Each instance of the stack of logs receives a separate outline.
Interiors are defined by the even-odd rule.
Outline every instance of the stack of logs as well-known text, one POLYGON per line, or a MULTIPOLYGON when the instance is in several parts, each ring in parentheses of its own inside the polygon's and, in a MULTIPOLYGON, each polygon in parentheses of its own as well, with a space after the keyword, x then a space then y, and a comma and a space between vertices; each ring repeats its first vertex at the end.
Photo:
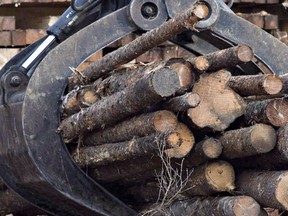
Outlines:
POLYGON ((288 88, 288 76, 278 76, 271 74, 264 74, 231 76, 235 67, 250 63, 253 58, 253 51, 248 45, 241 45, 205 55, 186 59, 176 58, 167 61, 144 64, 126 64, 139 55, 165 41, 175 34, 193 26, 200 19, 205 17, 209 11, 201 4, 194 9, 189 10, 184 14, 143 35, 126 45, 96 61, 81 72, 73 69, 74 73, 69 79, 69 90, 62 103, 63 119, 58 129, 67 145, 75 162, 93 178, 130 206, 145 215, 267 215, 267 208, 288 210, 288 171, 284 170, 288 162, 288 102, 285 98, 288 88))

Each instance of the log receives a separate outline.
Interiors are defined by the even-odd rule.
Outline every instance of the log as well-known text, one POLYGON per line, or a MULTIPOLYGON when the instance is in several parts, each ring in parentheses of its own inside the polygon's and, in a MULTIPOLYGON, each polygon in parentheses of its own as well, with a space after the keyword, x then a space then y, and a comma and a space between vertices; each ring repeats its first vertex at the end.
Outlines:
POLYGON ((188 59, 197 71, 201 73, 206 72, 214 72, 223 69, 231 67, 235 67, 237 65, 242 63, 246 63, 252 60, 254 56, 252 48, 246 45, 238 45, 240 46, 233 47, 215 52, 202 56, 201 56, 194 58, 188 59))
POLYGON ((9 189, 7 189, 3 191, 0 191, 0 201, 1 199, 0 206, 0 215, 6 215, 10 214, 17 215, 41 215, 45 214, 43 211, 33 206, 22 198, 17 194, 11 190, 9 189))
POLYGON ((207 127, 215 131, 222 131, 226 129, 235 119, 243 114, 245 110, 246 104, 244 100, 227 86, 229 80, 231 76, 229 72, 222 70, 221 71, 211 74, 207 76, 202 76, 198 82, 194 86, 192 92, 198 94, 201 99, 200 103, 197 107, 188 109, 188 115, 192 121, 193 124, 199 128, 203 128, 207 127))
POLYGON ((130 140, 134 137, 141 137, 156 133, 165 133, 171 131, 175 129, 178 123, 177 118, 172 112, 164 110, 159 111, 140 115, 127 120, 113 126, 100 131, 94 132, 88 135, 84 138, 83 143, 85 146, 100 145, 98 144, 109 143, 120 142, 130 140))
POLYGON ((93 84, 79 87, 69 92, 65 97, 62 103, 63 110, 64 114, 69 115, 73 114, 77 112, 82 108, 84 108, 96 101, 91 99, 101 99, 105 97, 110 96, 115 93, 121 91, 130 86, 134 84, 140 79, 156 70, 159 70, 167 67, 177 73, 179 80, 181 88, 177 92, 177 94, 182 94, 188 90, 190 90, 195 81, 195 76, 190 65, 183 59, 172 59, 165 62, 160 62, 149 65, 144 66, 136 65, 138 64, 129 65, 129 68, 118 68, 111 72, 110 76, 102 80, 102 78, 96 80, 93 84), (91 96, 87 98, 89 101, 85 100, 82 95, 86 95, 88 92, 91 96))
POLYGON ((218 192, 226 192, 224 191, 231 192, 235 188, 234 184, 235 176, 233 167, 228 163, 224 161, 217 161, 213 162, 209 162, 196 167, 192 170, 192 174, 189 177, 187 182, 185 186, 185 192, 182 194, 189 196, 201 195, 205 196, 214 194, 218 192))
POLYGON ((279 209, 283 209, 288 210, 288 200, 287 196, 288 184, 287 185, 288 179, 288 172, 284 171, 265 171, 261 172, 253 171, 244 171, 238 174, 237 173, 236 183, 237 191, 241 191, 246 195, 253 197, 258 203, 265 207, 269 207, 279 209))
POLYGON ((192 198, 185 200, 176 201, 167 209, 170 215, 187 215, 200 216, 204 215, 223 216, 241 216, 245 215, 256 216, 260 215, 260 210, 261 212, 260 206, 253 198, 246 196, 229 196, 225 197, 206 197, 208 198, 198 197, 192 198))
POLYGON ((157 135, 153 134, 145 137, 135 138, 131 140, 118 143, 111 143, 77 149, 72 154, 74 161, 81 167, 87 167, 85 166, 95 167, 99 165, 103 165, 115 162, 116 161, 123 161, 135 158, 146 157, 150 157, 157 154, 163 147, 165 154, 169 157, 178 158, 186 156, 192 148, 194 144, 194 137, 189 128, 180 122, 173 131, 162 134, 157 135))
POLYGON ((186 156, 191 150, 193 148, 195 141, 194 136, 190 129, 184 124, 180 122, 179 122, 174 130, 169 133, 166 133, 166 141, 167 145, 172 148, 169 148, 164 151, 167 156, 171 158, 182 158, 186 156))
POLYGON ((281 93, 286 94, 288 94, 288 74, 283 74, 285 75, 280 75, 280 78, 283 84, 281 93))
POLYGON ((208 7, 204 4, 195 4, 193 7, 164 23, 160 26, 142 35, 126 45, 106 55, 102 59, 98 60, 93 63, 82 72, 83 76, 78 75, 74 75, 69 78, 69 89, 73 89, 73 87, 79 85, 88 83, 104 75, 108 72, 111 71, 120 65, 124 64, 129 62, 150 49, 170 39, 174 35, 183 31, 187 28, 193 29, 195 24, 200 20, 208 16, 209 12, 208 7))
POLYGON ((184 166, 190 168, 197 166, 206 162, 210 160, 218 158, 221 155, 223 147, 220 141, 214 138, 208 138, 204 140, 195 144, 195 146, 185 158, 184 162, 184 166))
POLYGON ((277 136, 276 131, 271 126, 262 124, 257 124, 247 128, 243 128, 235 130, 228 131, 219 137, 219 139, 223 146, 223 149, 221 157, 229 159, 245 157, 253 155, 265 153, 270 151, 274 148, 276 144, 277 136))
POLYGON ((77 113, 62 121, 57 132, 61 132, 65 142, 67 143, 73 140, 83 133, 94 130, 106 127, 138 113, 147 107, 159 102, 165 98, 173 95, 181 88, 177 74, 172 70, 165 68, 149 74, 141 79, 133 85, 123 90, 103 99, 89 107, 84 109, 77 113))
POLYGON ((242 96, 261 95, 272 95, 280 93, 282 89, 282 82, 280 78, 278 76, 269 74, 264 74, 266 75, 256 75, 236 76, 232 76, 229 81, 229 87, 231 88, 240 95, 242 96))
POLYGON ((288 122, 288 104, 287 100, 283 99, 270 99, 272 100, 255 101, 251 101, 247 103, 247 107, 244 116, 246 122, 249 123, 263 123, 272 125, 276 127, 280 127, 286 125, 288 122))
POLYGON ((201 101, 199 94, 190 92, 180 96, 174 97, 165 102, 163 102, 157 106, 156 105, 157 109, 166 109, 171 111, 175 113, 188 110, 189 108, 193 108, 197 107, 200 103, 200 99, 201 101))

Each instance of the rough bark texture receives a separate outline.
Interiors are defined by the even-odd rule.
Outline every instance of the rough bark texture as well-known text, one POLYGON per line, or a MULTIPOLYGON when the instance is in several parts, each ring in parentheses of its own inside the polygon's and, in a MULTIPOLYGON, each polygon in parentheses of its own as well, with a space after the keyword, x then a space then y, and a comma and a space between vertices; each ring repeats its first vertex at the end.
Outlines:
POLYGON ((210 160, 218 158, 221 155, 223 147, 220 141, 214 138, 207 138, 207 139, 195 144, 195 146, 191 151, 185 158, 184 162, 184 166, 189 168, 197 166, 210 160))
POLYGON ((279 94, 282 89, 282 82, 281 80, 278 76, 269 74, 264 74, 266 75, 256 75, 236 76, 232 76, 229 81, 229 87, 231 88, 240 95, 243 96, 259 95, 274 94, 279 94))
POLYGON ((180 87, 179 80, 177 74, 172 70, 165 68, 154 72, 136 82, 133 86, 129 87, 124 90, 104 98, 98 102, 87 108, 83 109, 79 112, 62 121, 57 131, 62 132, 65 142, 70 142, 82 134, 90 131, 114 124, 131 116, 137 114, 148 106, 150 106, 162 100, 166 97, 172 96, 180 87))
POLYGON ((219 139, 223 146, 222 157, 231 159, 244 157, 254 155, 268 152, 272 150, 276 144, 277 136, 276 131, 271 126, 262 124, 256 124, 256 125, 246 128, 239 129, 225 132, 224 134, 219 137, 219 139))
POLYGON ((245 110, 246 104, 244 100, 237 94, 228 87, 227 84, 231 76, 229 72, 222 70, 221 71, 202 77, 199 82, 194 85, 193 89, 193 93, 197 93, 201 99, 200 103, 197 107, 188 109, 188 115, 191 119, 194 124, 200 128, 208 127, 216 131, 222 131, 226 129, 235 119, 243 114, 245 110))
POLYGON ((157 108, 160 109, 166 109, 171 111, 175 113, 188 110, 190 108, 194 108, 198 106, 200 102, 200 96, 196 93, 195 93, 190 92, 183 95, 176 97, 171 98, 171 99, 166 102, 161 103, 157 108))
POLYGON ((254 56, 252 48, 246 45, 240 45, 238 46, 229 48, 212 53, 202 56, 196 58, 190 59, 190 61, 197 71, 201 72, 214 72, 223 69, 231 67, 235 67, 238 64, 245 63, 251 61, 254 56))
POLYGON ((186 156, 190 151, 193 147, 195 142, 194 136, 190 129, 184 124, 179 122, 177 126, 172 132, 168 133, 166 138, 166 142, 171 148, 165 150, 166 155, 171 158, 182 158, 186 156))
POLYGON ((185 186, 185 188, 188 190, 183 193, 189 196, 202 195, 206 196, 214 194, 218 192, 231 191, 235 188, 234 184, 235 176, 233 167, 229 163, 222 161, 215 161, 195 167, 185 186))
POLYGON ((260 213, 260 207, 258 203, 252 198, 247 196, 236 196, 232 197, 229 196, 225 197, 215 197, 199 198, 197 197, 186 200, 178 201, 175 202, 169 207, 168 212, 172 215, 186 215, 201 216, 205 215, 222 216, 258 216, 260 213))
POLYGON ((130 140, 132 141, 127 141, 119 143, 112 143, 89 147, 85 147, 78 149, 71 154, 75 162, 81 167, 87 167, 87 166, 92 168, 101 165, 109 164, 114 162, 123 161, 139 157, 148 156, 152 156, 157 153, 158 146, 165 145, 165 143, 157 143, 157 139, 154 134, 149 136, 130 140))
POLYGON ((270 124, 274 126, 279 127, 286 125, 288 122, 288 103, 286 99, 273 99, 269 100, 257 101, 252 101, 248 102, 244 117, 245 117, 245 121, 248 123, 255 123, 253 122, 261 123, 270 124))
POLYGON ((88 83, 102 76, 109 71, 110 71, 121 65, 129 62, 150 49, 168 40, 176 34, 181 32, 187 28, 193 29, 194 25, 200 20, 204 18, 209 14, 209 10, 207 6, 203 4, 197 4, 183 13, 164 23, 159 27, 152 30, 135 39, 135 40, 120 48, 115 51, 108 54, 107 55, 91 64, 91 65, 82 71, 83 77, 79 75, 74 75, 69 78, 69 88, 71 89, 75 86, 83 84, 88 83))
POLYGON ((164 111, 159 111, 151 113, 143 114, 139 116, 133 117, 133 118, 122 122, 111 127, 106 128, 106 129, 89 134, 84 138, 83 143, 85 146, 89 146, 94 145, 106 143, 121 142, 121 141, 130 140, 134 137, 141 137, 146 136, 153 133, 163 133, 174 130, 178 123, 177 118, 172 112, 163 110, 164 111))
POLYGON ((288 172, 284 171, 266 171, 262 172, 250 171, 245 171, 238 174, 236 179, 236 183, 237 191, 241 191, 246 195, 253 197, 258 203, 265 207, 269 207, 279 209, 283 209, 288 210, 288 199, 287 195, 288 185, 288 172))

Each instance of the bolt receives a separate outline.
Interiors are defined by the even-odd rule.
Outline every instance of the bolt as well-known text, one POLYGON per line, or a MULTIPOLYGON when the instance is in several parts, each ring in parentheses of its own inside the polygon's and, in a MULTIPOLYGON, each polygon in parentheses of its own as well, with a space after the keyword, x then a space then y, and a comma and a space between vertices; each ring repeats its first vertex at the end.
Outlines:
POLYGON ((157 7, 154 3, 148 3, 150 2, 146 3, 142 6, 141 11, 142 14, 144 18, 149 19, 153 19, 157 16, 158 12, 158 8, 157 7))
POLYGON ((17 87, 18 86, 22 83, 22 80, 20 76, 16 75, 12 77, 10 82, 11 86, 17 87))

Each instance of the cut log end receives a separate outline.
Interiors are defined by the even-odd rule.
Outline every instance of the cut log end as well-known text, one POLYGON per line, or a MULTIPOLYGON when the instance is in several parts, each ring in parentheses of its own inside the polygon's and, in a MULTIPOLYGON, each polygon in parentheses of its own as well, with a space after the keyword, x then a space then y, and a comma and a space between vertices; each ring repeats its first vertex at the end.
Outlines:
POLYGON ((252 198, 247 196, 239 196, 241 197, 237 197, 237 198, 235 201, 233 208, 233 212, 235 216, 246 215, 259 215, 260 211, 260 207, 258 203, 252 198))
POLYGON ((181 89, 186 90, 190 89, 192 86, 195 80, 195 78, 192 74, 191 67, 191 65, 187 63, 174 63, 169 66, 178 74, 181 89))
POLYGON ((220 192, 223 191, 230 191, 234 190, 235 186, 234 184, 235 178, 234 170, 232 166, 228 163, 223 161, 219 161, 208 164, 208 165, 206 169, 206 178, 209 182, 209 183, 215 190, 220 192))
POLYGON ((201 57, 198 57, 195 59, 194 66, 199 72, 203 72, 207 70, 210 66, 210 65, 208 61, 204 56, 199 56, 201 57))
POLYGON ((208 6, 202 3, 202 4, 197 5, 194 10, 194 12, 193 10, 195 16, 201 19, 202 19, 206 18, 209 14, 209 10, 208 6))
POLYGON ((237 54, 240 61, 241 60, 243 63, 248 62, 252 60, 254 56, 252 48, 246 45, 242 45, 238 46, 237 54))
POLYGON ((163 110, 158 112, 154 119, 154 123, 155 131, 160 133, 164 133, 165 132, 170 131, 176 128, 177 124, 178 123, 177 118, 173 113, 169 111, 163 110))
POLYGON ((272 125, 279 127, 286 125, 288 122, 288 103, 286 100, 282 99, 275 99, 269 103, 266 109, 267 117, 272 125))
POLYGON ((276 143, 277 135, 275 130, 271 126, 263 124, 259 124, 254 126, 252 133, 251 131, 251 144, 255 150, 259 153, 265 153, 270 151, 275 147, 276 143))
POLYGON ((210 139, 205 140, 203 144, 203 150, 206 156, 211 159, 217 158, 221 155, 222 151, 223 148, 219 140, 212 138, 208 138, 210 139))
POLYGON ((287 197, 288 185, 288 173, 285 173, 279 177, 278 180, 278 185, 277 185, 275 194, 276 198, 281 205, 286 209, 284 210, 288 210, 288 201, 287 197))
POLYGON ((89 91, 88 91, 84 93, 83 98, 83 103, 88 104, 86 105, 90 105, 96 102, 98 98, 95 92, 89 91))
POLYGON ((172 70, 165 68, 159 70, 162 70, 156 73, 155 73, 152 79, 152 83, 151 83, 156 93, 162 97, 167 97, 172 95, 179 89, 180 83, 178 75, 172 70))
POLYGON ((278 94, 282 89, 282 85, 283 85, 281 80, 280 78, 275 76, 276 75, 270 75, 266 76, 264 81, 263 83, 263 87, 268 94, 272 95, 274 94, 278 94))
POLYGON ((187 101, 191 108, 193 108, 197 107, 200 103, 201 99, 199 95, 200 94, 194 93, 190 93, 187 99, 187 101))
POLYGON ((172 147, 172 148, 165 150, 166 155, 171 158, 182 158, 186 156, 191 150, 194 145, 195 141, 194 137, 192 133, 186 125, 182 123, 178 123, 178 124, 175 130, 169 134, 168 135, 166 139, 168 146, 172 147))

